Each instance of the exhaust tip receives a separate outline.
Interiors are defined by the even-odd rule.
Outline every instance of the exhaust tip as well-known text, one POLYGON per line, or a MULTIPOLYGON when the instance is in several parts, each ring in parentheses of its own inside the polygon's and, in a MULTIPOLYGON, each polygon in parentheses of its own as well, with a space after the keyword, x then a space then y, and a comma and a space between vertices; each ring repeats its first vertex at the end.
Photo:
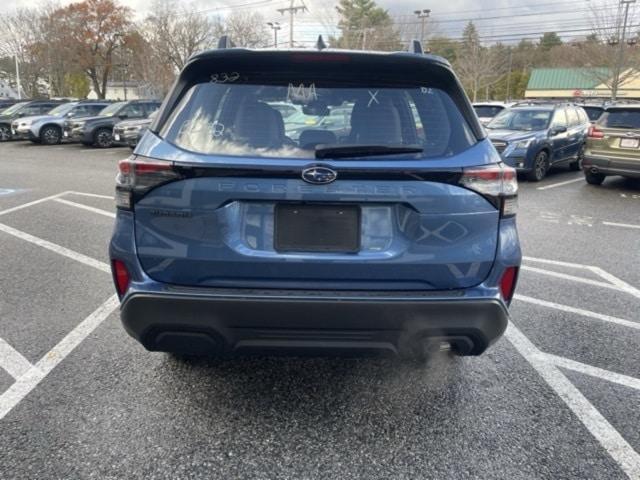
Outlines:
POLYGON ((598 169, 596 167, 592 167, 590 171, 591 173, 596 174, 598 173, 598 169))

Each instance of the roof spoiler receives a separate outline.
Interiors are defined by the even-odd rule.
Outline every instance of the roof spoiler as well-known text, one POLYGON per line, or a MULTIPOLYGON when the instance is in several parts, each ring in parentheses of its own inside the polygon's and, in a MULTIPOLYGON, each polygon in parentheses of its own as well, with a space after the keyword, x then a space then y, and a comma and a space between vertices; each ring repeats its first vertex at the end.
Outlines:
POLYGON ((231 40, 230 36, 226 35, 222 35, 224 36, 221 36, 218 42, 217 48, 220 49, 224 49, 235 48, 236 46, 231 40))

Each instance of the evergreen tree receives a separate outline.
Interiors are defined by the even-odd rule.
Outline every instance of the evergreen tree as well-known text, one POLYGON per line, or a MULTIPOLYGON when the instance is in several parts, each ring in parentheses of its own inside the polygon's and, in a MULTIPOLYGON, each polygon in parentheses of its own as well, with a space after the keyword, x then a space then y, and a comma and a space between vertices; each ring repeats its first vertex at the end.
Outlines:
POLYGON ((380 7, 372 0, 341 0, 336 8, 340 16, 339 27, 341 36, 331 42, 337 47, 341 48, 375 50, 397 50, 401 49, 400 37, 394 26, 394 23, 387 10, 380 7))

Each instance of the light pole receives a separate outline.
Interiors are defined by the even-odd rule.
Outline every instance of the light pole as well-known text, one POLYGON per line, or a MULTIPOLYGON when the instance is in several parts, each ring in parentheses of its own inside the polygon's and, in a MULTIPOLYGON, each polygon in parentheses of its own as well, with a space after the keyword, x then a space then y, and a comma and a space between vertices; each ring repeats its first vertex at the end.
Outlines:
POLYGON ((123 33, 116 33, 113 37, 121 39, 120 48, 120 58, 121 76, 123 84, 124 101, 127 101, 127 83, 125 73, 126 75, 125 48, 125 37, 123 33))
POLYGON ((278 46, 278 31, 282 28, 279 22, 267 22, 267 25, 273 30, 274 34, 274 46, 277 50, 278 46))
POLYGON ((16 52, 15 57, 15 61, 16 81, 16 86, 17 90, 18 100, 21 100, 22 98, 20 81, 19 62, 18 58, 18 54, 16 52))
POLYGON ((613 45, 617 43, 619 48, 616 62, 614 70, 614 76, 613 80, 611 100, 614 101, 617 99, 619 88, 621 73, 624 62, 624 53, 626 33, 628 20, 629 8, 631 4, 636 3, 636 0, 620 0, 620 4, 624 9, 624 18, 620 37, 618 41, 610 41, 609 43, 613 45))
POLYGON ((424 9, 422 10, 415 10, 414 13, 421 21, 421 37, 420 35, 421 44, 424 44, 425 30, 426 19, 430 17, 431 10, 429 9, 424 9))

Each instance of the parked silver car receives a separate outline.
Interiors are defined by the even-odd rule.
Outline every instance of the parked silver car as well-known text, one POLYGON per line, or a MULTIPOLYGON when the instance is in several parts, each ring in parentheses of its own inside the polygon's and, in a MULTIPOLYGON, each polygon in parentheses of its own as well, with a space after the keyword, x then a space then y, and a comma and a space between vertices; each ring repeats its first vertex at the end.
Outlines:
POLYGON ((45 115, 41 115, 28 117, 24 117, 17 119, 12 122, 12 138, 25 140, 28 139, 35 143, 41 143, 47 145, 52 145, 60 143, 63 138, 63 127, 65 119, 97 115, 100 111, 111 103, 107 101, 91 101, 82 101, 65 103, 53 109, 45 115))

